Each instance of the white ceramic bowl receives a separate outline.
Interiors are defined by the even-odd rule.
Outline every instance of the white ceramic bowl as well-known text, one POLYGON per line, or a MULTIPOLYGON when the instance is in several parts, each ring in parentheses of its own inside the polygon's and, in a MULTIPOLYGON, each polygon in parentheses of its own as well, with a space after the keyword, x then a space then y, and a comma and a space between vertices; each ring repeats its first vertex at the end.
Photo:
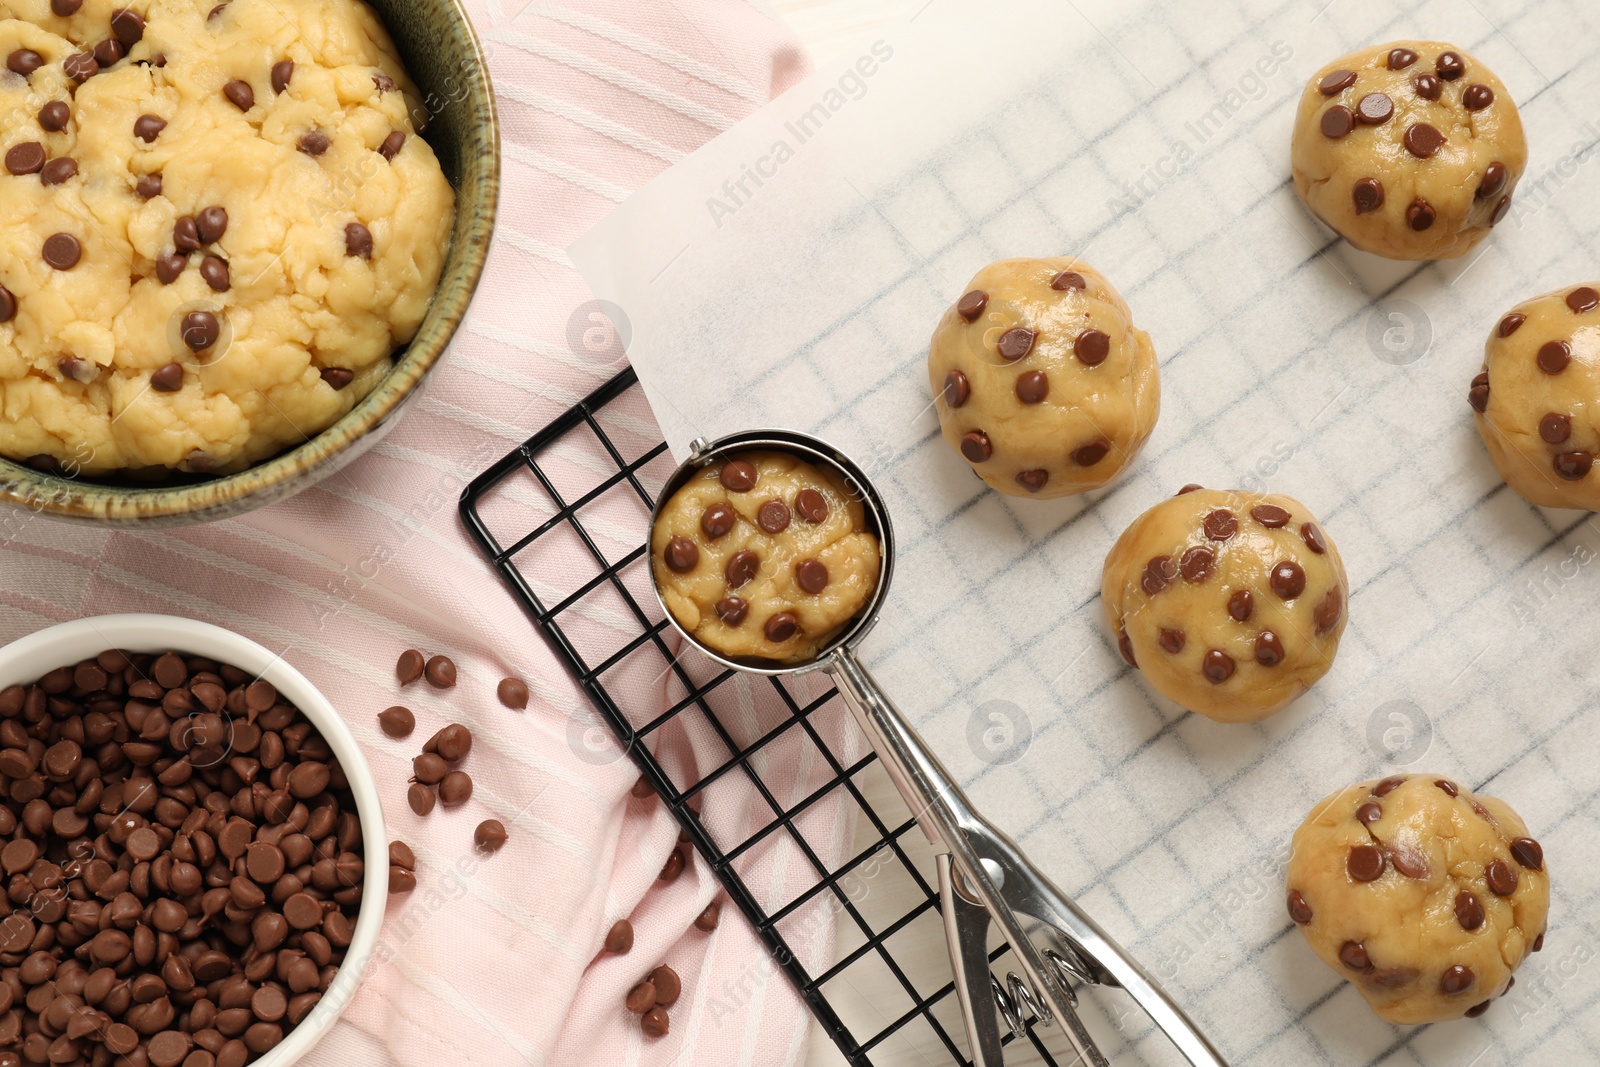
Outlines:
POLYGON ((277 1047, 253 1062, 252 1067, 287 1067, 301 1059, 330 1028, 348 1004, 372 957, 384 914, 388 882, 387 838, 375 779, 352 734, 324 696, 297 670, 264 646, 217 626, 178 617, 150 614, 124 614, 93 617, 51 626, 0 648, 0 689, 33 681, 54 668, 91 658, 108 649, 153 653, 171 650, 228 663, 272 683, 279 693, 299 709, 327 741, 348 778, 362 828, 364 847, 364 889, 352 943, 332 985, 307 1018, 291 1030, 277 1047))

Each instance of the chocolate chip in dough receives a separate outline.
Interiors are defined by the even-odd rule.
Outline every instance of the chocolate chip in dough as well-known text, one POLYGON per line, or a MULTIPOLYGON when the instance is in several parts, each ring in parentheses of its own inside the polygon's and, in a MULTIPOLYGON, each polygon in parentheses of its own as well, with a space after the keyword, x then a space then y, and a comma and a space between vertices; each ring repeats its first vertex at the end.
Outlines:
POLYGON ((1591 311, 1600 306, 1600 292, 1591 287, 1585 286, 1573 290, 1567 294, 1565 301, 1570 310, 1576 314, 1582 314, 1591 311))
POLYGON ((1332 632, 1341 617, 1343 609, 1343 594, 1338 586, 1333 586, 1313 613, 1314 632, 1319 636, 1332 632))
POLYGON ((1090 444, 1082 446, 1072 453, 1071 457, 1075 465, 1082 467, 1093 467, 1103 460, 1110 450, 1110 445, 1103 441, 1097 441, 1090 444))
POLYGON ((724 464, 719 473, 719 480, 723 487, 731 492, 746 492, 754 488, 758 481, 758 472, 751 463, 741 460, 733 460, 724 464))
POLYGON ((1155 596, 1169 586, 1178 577, 1178 571, 1170 556, 1157 556, 1148 561, 1141 580, 1141 587, 1147 596, 1155 596))
POLYGON ((1407 47, 1398 47, 1391 50, 1387 58, 1388 69, 1395 71, 1404 69, 1415 63, 1419 57, 1417 52, 1407 47))
POLYGON ((1324 112, 1320 121, 1320 128, 1323 134, 1330 139, 1338 140, 1346 136, 1354 129, 1355 123, 1354 113, 1345 105, 1334 105, 1324 112))
POLYGON ((1267 667, 1272 667, 1281 663, 1285 657, 1285 651, 1281 640, 1273 631, 1267 630, 1257 635, 1254 644, 1254 656, 1258 664, 1267 667))
POLYGON ((236 79, 226 83, 223 89, 223 95, 237 108, 242 112, 247 112, 253 108, 255 101, 252 87, 245 81, 236 79))
POLYGON ((1368 953, 1363 944, 1359 942, 1348 941, 1343 943, 1339 951, 1339 956, 1341 963, 1348 968, 1360 972, 1365 972, 1371 970, 1373 966, 1368 953))
POLYGON ((987 306, 988 298, 987 292, 980 290, 975 290, 962 296, 956 305, 958 313, 968 322, 975 321, 982 313, 987 306))
POLYGON ((755 552, 747 549, 741 550, 730 557, 724 569, 725 581, 730 589, 737 589, 755 578, 760 568, 760 559, 755 552))
POLYGON ((146 143, 153 143, 167 126, 167 121, 153 114, 142 114, 134 121, 133 132, 136 137, 146 143))
POLYGON ((44 65, 44 57, 36 51, 25 48, 18 48, 9 53, 6 63, 7 68, 13 72, 26 78, 44 65))
POLYGON ((1463 106, 1470 112, 1474 112, 1484 110, 1492 104, 1494 99, 1494 92, 1489 86, 1481 84, 1469 85, 1463 92, 1462 99, 1463 106))
POLYGON ((1269 575, 1269 582, 1274 592, 1283 600, 1292 600, 1304 593, 1306 578, 1303 568, 1297 563, 1291 560, 1282 560, 1273 565, 1269 575))
POLYGON ((1571 346, 1565 340, 1554 340, 1544 344, 1539 350, 1536 359, 1538 367, 1547 374, 1554 375, 1563 372, 1571 361, 1571 346))
POLYGON ((1375 92, 1363 96, 1357 105, 1356 114, 1359 121, 1364 125, 1382 125, 1392 117, 1394 110, 1393 102, 1387 94, 1375 92))
POLYGON ((992 456, 992 446, 988 437, 982 430, 968 432, 960 441, 960 449, 965 458, 972 463, 981 463, 986 461, 992 456))
POLYGON ((229 290, 231 285, 229 267, 226 261, 214 255, 207 255, 202 259, 199 270, 202 278, 213 291, 220 292, 225 292, 229 290))
POLYGON ((15 317, 17 310, 17 302, 15 297, 5 286, 0 286, 0 323, 12 321, 15 317))
POLYGON ((1210 540, 1220 542, 1226 542, 1236 534, 1238 527, 1237 519, 1232 511, 1225 509, 1218 509, 1209 513, 1203 521, 1202 526, 1206 536, 1210 540))
POLYGON ((1179 562, 1179 570, 1185 580, 1194 583, 1203 583, 1214 573, 1216 560, 1215 552, 1206 546, 1194 546, 1185 551, 1179 562))
POLYGON ((814 525, 820 524, 828 518, 830 510, 827 500, 819 490, 805 487, 795 497, 795 509, 806 523, 814 525))
POLYGON ((1086 366, 1098 366, 1108 358, 1110 345, 1110 337, 1102 331, 1091 329, 1079 335, 1074 344, 1074 355, 1086 366))
POLYGON ((1522 837, 1513 840, 1510 845, 1510 850, 1514 859, 1523 867, 1535 871, 1543 871, 1543 855, 1542 848, 1537 841, 1531 838, 1522 837))
POLYGON ((1372 844, 1360 844, 1351 848, 1347 858, 1347 872, 1352 879, 1358 882, 1372 882, 1381 877, 1387 866, 1387 858, 1383 850, 1372 844))
POLYGON ((1475 980, 1474 973, 1469 966, 1457 964, 1446 969, 1441 976, 1440 985, 1440 991, 1447 995, 1457 995, 1471 988, 1475 980))
POLYGON ((220 337, 221 327, 216 315, 210 312, 197 310, 187 313, 180 322, 180 335, 185 345, 193 352, 198 353, 212 348, 220 337))
POLYGON ((227 212, 222 206, 208 206, 199 212, 195 217, 197 235, 200 241, 207 244, 217 242, 227 232, 229 217, 227 212))
POLYGON ((1435 127, 1427 123, 1416 123, 1407 128, 1403 139, 1405 147, 1415 158, 1424 159, 1432 158, 1447 141, 1446 137, 1435 127))
POLYGON ((1291 518, 1290 512, 1275 505, 1267 504, 1255 505, 1250 512, 1252 519, 1262 526, 1272 529, 1280 528, 1288 524, 1291 518))
POLYGON ((953 409, 959 408, 967 402, 971 392, 969 380, 965 374, 958 370, 951 370, 947 374, 942 387, 942 395, 948 407, 953 409))
POLYGON ((1030 405, 1040 403, 1049 395, 1049 380, 1044 372, 1035 370, 1026 372, 1018 377, 1015 387, 1016 396, 1021 403, 1030 405))
POLYGON ((1483 925, 1486 915, 1484 907, 1475 895, 1467 890, 1460 890, 1457 895, 1454 904, 1454 913, 1460 927, 1467 931, 1474 931, 1483 925))
POLYGON ((725 503, 719 502, 708 506, 702 514, 700 524, 702 532, 711 540, 717 540, 729 533, 736 526, 737 514, 732 507, 725 503))
POLYGON ((274 92, 280 94, 286 91, 290 84, 295 68, 294 61, 285 59, 274 63, 270 71, 270 82, 274 92))
POLYGON ((807 559, 799 562, 795 568, 796 580, 801 589, 813 595, 819 594, 829 585, 829 574, 825 565, 816 559, 807 559))
POLYGON ((1358 215, 1372 212, 1380 208, 1385 200, 1384 188, 1379 180, 1369 177, 1358 180, 1354 185, 1352 191, 1352 198, 1355 210, 1358 215))
POLYGON ((82 251, 81 246, 76 237, 65 233, 54 233, 44 241, 42 252, 42 257, 48 266, 56 270, 62 271, 71 270, 80 260, 82 251))
POLYGON ((387 161, 392 161, 399 153, 403 147, 407 136, 403 132, 395 130, 389 133, 378 149, 379 154, 387 161))
POLYGON ((1169 629, 1163 627, 1158 630, 1158 642, 1164 651, 1174 655, 1180 653, 1186 645, 1186 633, 1181 630, 1169 629))
POLYGON ((770 643, 781 643, 793 637, 798 631, 798 622, 794 616, 787 612, 781 612, 769 618, 764 627, 764 635, 770 643))
POLYGON ((66 102, 57 100, 45 103, 38 112, 37 121, 41 128, 49 132, 58 132, 66 128, 71 118, 71 108, 66 102))
POLYGON ((1372 825, 1382 818, 1383 810, 1381 805, 1373 801, 1368 801, 1358 806, 1355 813, 1356 819, 1364 825, 1372 825))
POLYGON ((1442 93, 1442 82, 1436 75, 1430 72, 1422 72, 1413 77, 1412 82, 1414 90, 1419 98, 1431 101, 1437 101, 1442 93))
POLYGON ((1086 281, 1081 273, 1073 271, 1063 271, 1051 279, 1050 286, 1053 290, 1066 292, 1086 290, 1087 286, 1086 281))
POLYGON ((113 11, 110 18, 110 28, 117 39, 125 48, 130 49, 142 40, 146 25, 144 18, 137 12, 128 8, 118 8, 113 11))
POLYGON ((325 367, 319 371, 320 378, 328 385, 336 391, 345 389, 354 380, 354 372, 347 368, 325 367))
POLYGON ((1406 224, 1414 231, 1421 232, 1431 228, 1437 218, 1436 211, 1428 201, 1422 198, 1416 198, 1406 209, 1406 224))
POLYGON ((35 141, 23 141, 12 146, 5 154, 5 167, 10 174, 19 176, 38 173, 44 165, 47 157, 43 145, 35 141))
POLYGON ((720 620, 729 627, 737 627, 742 624, 748 615, 749 606, 747 601, 737 596, 729 595, 718 600, 714 605, 714 610, 720 620))
POLYGON ((1020 472, 1016 476, 1016 480, 1019 486, 1031 493, 1038 493, 1048 483, 1049 471, 1042 469, 1032 469, 1020 472))
POLYGON ((1571 434, 1571 419, 1568 415, 1557 413, 1547 413, 1541 420, 1539 426, 1540 437, 1548 444, 1560 444, 1568 440, 1571 434))
POLYGON ((1355 84, 1358 78, 1357 71, 1342 69, 1327 73, 1319 82, 1319 89, 1324 96, 1334 96, 1355 84))
POLYGON ((1005 331, 1000 337, 997 343, 997 351, 1004 359, 1014 362, 1027 356, 1033 349, 1037 336, 1034 331, 1020 327, 1005 331))
POLYGON ((199 236, 198 222, 193 216, 185 215, 175 219, 173 233, 175 246, 178 251, 187 253, 199 251, 202 246, 199 236))
POLYGON ((92 54, 101 71, 107 69, 119 62, 126 54, 126 48, 115 38, 111 36, 93 45, 92 54))
POLYGON ((163 178, 160 172, 141 175, 137 180, 135 188, 136 194, 143 200, 149 200, 161 195, 163 188, 163 178))
POLYGON ((71 156, 62 156, 50 160, 46 162, 40 172, 41 183, 46 186, 53 186, 62 184, 77 175, 79 169, 76 161, 71 156))
POLYGON ((692 571, 699 561, 699 549, 693 541, 683 536, 673 536, 663 550, 663 560, 668 568, 675 573, 682 574, 692 571))
POLYGON ((1231 594, 1228 603, 1228 613, 1235 621, 1242 622, 1248 621, 1253 616, 1253 595, 1248 589, 1240 589, 1231 594))
POLYGON ((1465 72, 1465 63, 1461 56, 1453 51, 1446 51, 1439 56, 1435 68, 1440 78, 1446 81, 1453 81, 1461 77, 1465 72))
POLYGON ((1498 896, 1504 897, 1512 894, 1516 890, 1519 878, 1517 871, 1499 858, 1490 862, 1485 869, 1485 879, 1491 891, 1498 896))
POLYGON ((65 57, 63 61, 63 70, 67 77, 75 83, 80 84, 95 76, 99 71, 100 67, 94 56, 88 52, 74 52, 65 57))
POLYGON ((781 533, 789 527, 792 517, 790 510, 781 500, 773 499, 762 504, 758 511, 757 520, 760 527, 766 534, 775 535, 781 533))
POLYGON ((321 130, 312 130, 301 136, 297 143, 297 150, 312 157, 321 157, 331 145, 331 138, 321 130))
POLYGON ((1207 651, 1202 661, 1202 672, 1207 679, 1214 684, 1219 684, 1229 679, 1236 671, 1235 661, 1222 650, 1212 649, 1207 651))
POLYGON ((1292 920, 1296 923, 1302 925, 1310 924, 1314 917, 1313 910, 1299 891, 1290 891, 1287 896, 1287 909, 1292 920))
POLYGON ((345 228, 345 243, 346 255, 353 258, 370 259, 373 253, 373 238, 371 232, 366 226, 358 222, 351 222, 345 228))
POLYGON ((1487 372, 1482 372, 1474 378, 1469 389, 1468 399, 1474 410, 1480 414, 1485 412, 1490 395, 1490 389, 1487 372))

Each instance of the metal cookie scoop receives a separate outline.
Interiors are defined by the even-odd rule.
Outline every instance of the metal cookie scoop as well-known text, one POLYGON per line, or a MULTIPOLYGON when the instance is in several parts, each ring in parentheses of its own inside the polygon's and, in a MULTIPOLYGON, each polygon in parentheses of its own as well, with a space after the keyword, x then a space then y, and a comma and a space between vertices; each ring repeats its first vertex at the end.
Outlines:
POLYGON ((836 472, 863 504, 867 526, 881 545, 881 571, 874 594, 864 608, 811 660, 795 664, 729 659, 694 639, 667 610, 651 566, 652 584, 670 623, 706 656, 730 668, 768 676, 827 671, 936 851, 942 911, 957 993, 976 1067, 1004 1067, 998 1014, 1019 1037, 1029 1012, 1045 1023, 1059 1021, 1079 1057, 1096 1067, 1108 1066, 1077 1013, 1074 983, 1122 987, 1195 1067, 1227 1067, 1222 1057, 1160 986, 1078 907, 1035 868, 1012 841, 983 818, 856 658, 856 647, 875 623, 891 580, 894 558, 893 531, 882 498, 855 462, 821 440, 791 431, 767 430, 735 434, 711 443, 696 439, 690 457, 665 484, 652 513, 652 530, 665 504, 698 470, 743 452, 762 450, 787 452, 811 464, 836 472), (1009 973, 1004 987, 990 974, 986 942, 989 922, 997 923, 1023 974, 1009 973))

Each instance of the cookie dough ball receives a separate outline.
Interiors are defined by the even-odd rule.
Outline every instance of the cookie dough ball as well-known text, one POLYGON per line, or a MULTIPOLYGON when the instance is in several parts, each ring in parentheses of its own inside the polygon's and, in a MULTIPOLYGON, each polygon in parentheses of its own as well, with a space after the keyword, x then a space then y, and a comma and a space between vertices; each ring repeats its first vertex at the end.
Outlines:
POLYGON ((1331 667, 1345 623, 1348 583, 1339 554, 1308 508, 1291 497, 1187 487, 1180 494, 1151 508, 1131 524, 1109 552, 1103 570, 1102 603, 1124 660, 1142 671, 1157 692, 1186 708, 1225 723, 1266 719, 1296 699, 1331 667))
POLYGON ((880 578, 880 546, 868 527, 861 501, 835 472, 815 467, 790 454, 756 451, 706 466, 681 487, 661 510, 651 534, 652 564, 664 605, 681 627, 703 644, 731 659, 797 663, 811 660, 871 600, 880 578))
POLYGON ((1102 274, 1074 258, 1004 260, 988 265, 973 278, 964 296, 942 316, 930 346, 929 377, 944 437, 990 487, 1008 495, 1050 498, 1072 495, 1107 484, 1130 464, 1150 435, 1158 417, 1160 393, 1156 356, 1147 334, 1133 326, 1129 307, 1102 274))
POLYGON ((1500 80, 1474 56, 1442 42, 1408 41, 1383 45, 1344 56, 1315 74, 1305 89, 1297 115, 1292 147, 1292 175, 1299 195, 1313 213, 1358 249, 1394 259, 1423 260, 1460 257, 1472 249, 1505 215, 1526 164, 1527 148, 1516 105, 1500 80))
POLYGON ((1535 505, 1600 511, 1600 473, 1593 470, 1596 455, 1600 453, 1600 282, 1557 290, 1525 302, 1497 322, 1487 342, 1483 370, 1472 380, 1468 395, 1477 426, 1498 471, 1515 491, 1535 505))
POLYGON ((1418 1024, 1479 1015, 1510 988, 1512 974, 1530 953, 1541 950, 1548 918, 1550 887, 1541 847, 1511 807, 1494 797, 1476 796, 1443 776, 1420 774, 1358 783, 1319 802, 1296 832, 1287 871, 1287 909, 1318 957, 1353 984, 1380 1017, 1394 1024, 1418 1024))

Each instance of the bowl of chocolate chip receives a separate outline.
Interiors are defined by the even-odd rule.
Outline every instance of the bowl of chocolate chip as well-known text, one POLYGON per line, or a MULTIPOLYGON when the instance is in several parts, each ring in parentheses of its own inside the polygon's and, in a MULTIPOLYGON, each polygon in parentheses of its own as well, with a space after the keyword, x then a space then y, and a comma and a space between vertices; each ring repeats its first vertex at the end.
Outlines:
POLYGON ((388 887, 386 839, 376 784, 349 731, 326 699, 277 653, 225 629, 173 616, 127 614, 57 624, 0 648, 0 972, 0 1064, 48 1063, 175 1067, 283 1067, 296 1061, 329 1029, 352 996, 376 944, 388 887))

